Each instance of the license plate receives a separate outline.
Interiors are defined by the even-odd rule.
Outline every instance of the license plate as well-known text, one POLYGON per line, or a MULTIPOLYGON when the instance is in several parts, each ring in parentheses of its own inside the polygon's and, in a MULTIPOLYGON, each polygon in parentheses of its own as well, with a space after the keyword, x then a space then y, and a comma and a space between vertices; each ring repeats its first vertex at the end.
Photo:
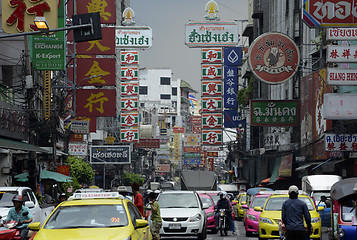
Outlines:
POLYGON ((181 229, 181 224, 179 223, 171 223, 173 224, 169 224, 169 229, 181 229))

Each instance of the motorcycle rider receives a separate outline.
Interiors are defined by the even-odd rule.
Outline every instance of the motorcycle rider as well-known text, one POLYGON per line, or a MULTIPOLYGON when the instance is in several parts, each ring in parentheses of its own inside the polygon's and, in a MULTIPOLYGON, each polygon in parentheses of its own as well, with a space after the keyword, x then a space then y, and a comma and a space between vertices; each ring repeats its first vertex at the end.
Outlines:
POLYGON ((32 214, 29 208, 23 205, 23 199, 21 195, 15 195, 12 200, 14 207, 10 209, 8 214, 6 218, 6 222, 13 220, 18 222, 18 225, 15 227, 20 231, 21 239, 26 240, 27 239, 27 235, 29 231, 28 226, 32 221, 32 214))
POLYGON ((225 209, 226 211, 226 218, 230 227, 230 231, 232 231, 232 234, 236 234, 234 223, 232 217, 232 212, 233 210, 229 201, 227 198, 227 194, 226 193, 221 191, 216 195, 220 196, 220 198, 217 202, 216 206, 215 207, 216 212, 215 217, 216 224, 218 225, 219 219, 219 209, 225 209))

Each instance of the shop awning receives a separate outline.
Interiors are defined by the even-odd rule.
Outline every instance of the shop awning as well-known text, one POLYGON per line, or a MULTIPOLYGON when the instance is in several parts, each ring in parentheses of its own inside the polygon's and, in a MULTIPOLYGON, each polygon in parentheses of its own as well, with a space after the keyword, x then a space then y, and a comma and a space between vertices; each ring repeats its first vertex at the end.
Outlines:
MULTIPOLYGON (((72 178, 63 174, 46 170, 42 170, 40 176, 41 179, 48 179, 53 180, 59 182, 72 182, 72 178)), ((26 172, 14 176, 17 182, 18 181, 24 182, 28 181, 28 172, 26 172)))
POLYGON ((8 139, 0 138, 0 148, 6 149, 21 150, 25 151, 42 152, 47 152, 49 151, 40 148, 40 147, 30 144, 19 141, 9 140, 8 139))
POLYGON ((319 167, 327 163, 332 164, 334 165, 344 161, 345 160, 335 160, 329 159, 325 161, 321 163, 320 163, 315 167, 311 169, 314 170, 319 167))
POLYGON ((301 171, 305 169, 310 167, 311 166, 320 164, 320 162, 311 162, 313 163, 308 163, 298 167, 299 168, 294 169, 297 171, 301 171))

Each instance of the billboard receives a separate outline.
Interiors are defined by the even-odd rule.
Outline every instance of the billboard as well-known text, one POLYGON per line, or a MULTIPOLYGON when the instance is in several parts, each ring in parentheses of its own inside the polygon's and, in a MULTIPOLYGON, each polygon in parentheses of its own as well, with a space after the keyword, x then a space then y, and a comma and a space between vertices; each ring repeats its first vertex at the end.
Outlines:
POLYGON ((110 146, 91 146, 90 156, 90 160, 91 164, 129 164, 131 161, 131 155, 130 146, 128 145, 114 145, 110 146))
POLYGON ((325 119, 338 120, 346 120, 357 119, 357 108, 354 107, 357 106, 357 94, 349 94, 343 93, 345 94, 331 93, 325 93, 324 96, 324 100, 323 115, 325 119))

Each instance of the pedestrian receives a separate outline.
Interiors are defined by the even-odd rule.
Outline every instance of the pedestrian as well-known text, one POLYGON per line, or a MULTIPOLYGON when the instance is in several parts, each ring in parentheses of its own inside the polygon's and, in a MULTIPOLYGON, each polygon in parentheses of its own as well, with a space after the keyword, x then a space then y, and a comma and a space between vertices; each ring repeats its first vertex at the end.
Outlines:
POLYGON ((151 207, 151 222, 152 220, 151 228, 151 232, 154 240, 160 240, 160 230, 162 225, 162 221, 160 212, 160 208, 159 204, 156 200, 156 195, 154 192, 150 192, 149 195, 149 203, 151 207))
POLYGON ((137 182, 133 182, 132 185, 131 185, 134 196, 134 204, 138 209, 142 216, 144 216, 143 198, 142 194, 139 192, 140 186, 137 182))
POLYGON ((304 223, 304 218, 307 225, 307 231, 309 236, 312 232, 311 217, 306 203, 298 199, 299 190, 297 186, 293 185, 289 187, 289 198, 283 203, 282 208, 282 221, 284 225, 287 232, 286 237, 287 240, 299 240, 306 239, 306 233, 304 223))

